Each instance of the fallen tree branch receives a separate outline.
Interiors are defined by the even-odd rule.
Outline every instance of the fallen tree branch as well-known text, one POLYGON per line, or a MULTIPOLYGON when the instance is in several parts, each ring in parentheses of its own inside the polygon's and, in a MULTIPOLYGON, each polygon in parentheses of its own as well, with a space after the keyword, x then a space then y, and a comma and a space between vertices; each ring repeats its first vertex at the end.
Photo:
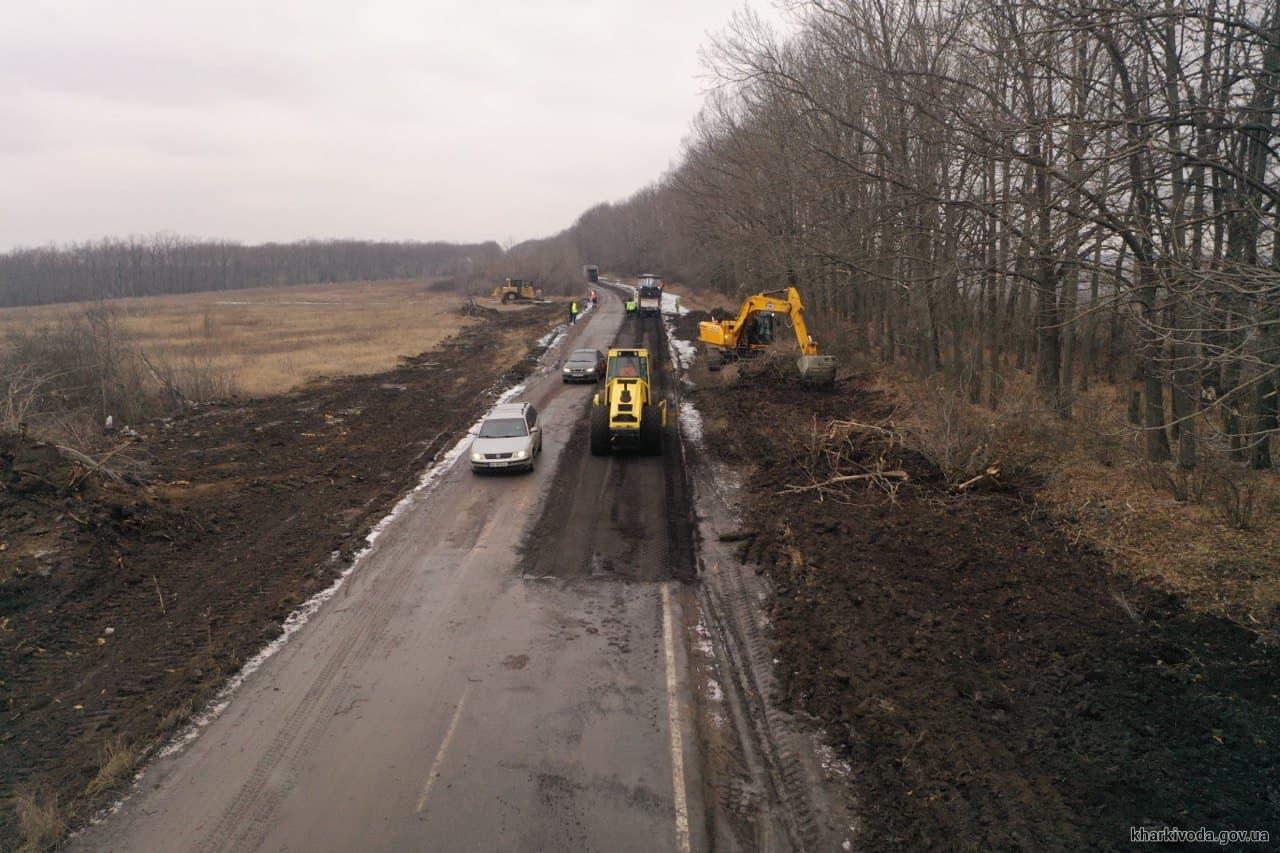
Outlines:
POLYGON ((859 474, 850 474, 834 476, 824 481, 805 486, 789 485, 777 492, 778 495, 804 492, 814 490, 841 483, 866 480, 893 479, 903 481, 909 480, 909 474, 902 470, 893 470, 891 471, 881 471, 859 474))
POLYGON ((85 473, 74 477, 67 487, 72 489, 90 473, 99 473, 109 479, 119 482, 124 479, 121 474, 106 466, 107 462, 118 453, 134 443, 130 439, 105 455, 99 460, 95 460, 91 457, 73 448, 61 445, 55 445, 57 450, 87 469, 85 473))
POLYGON ((962 491, 982 480, 988 478, 994 478, 999 475, 1000 471, 998 465, 992 465, 984 471, 960 484, 955 487, 957 491, 962 491))

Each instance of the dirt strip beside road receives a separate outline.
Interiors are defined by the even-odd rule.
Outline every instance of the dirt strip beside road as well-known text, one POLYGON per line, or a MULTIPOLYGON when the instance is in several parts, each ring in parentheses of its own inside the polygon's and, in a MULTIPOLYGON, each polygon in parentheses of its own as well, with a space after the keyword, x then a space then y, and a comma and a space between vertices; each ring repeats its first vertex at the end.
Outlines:
POLYGON ((766 574, 775 589, 770 614, 784 703, 821 720, 841 757, 850 763, 857 802, 863 804, 861 842, 865 847, 1028 848, 1126 848, 1131 825, 1280 830, 1280 657, 1243 626, 1191 613, 1175 598, 1116 576, 1100 556, 1072 546, 1035 507, 1033 483, 985 482, 958 494, 925 458, 875 429, 852 428, 842 451, 847 470, 902 470, 910 477, 892 497, 875 482, 855 481, 828 489, 781 493, 787 485, 810 485, 832 473, 811 440, 834 417, 877 425, 888 413, 884 402, 853 377, 829 393, 803 390, 791 381, 765 376, 723 384, 703 372, 692 398, 702 413, 705 442, 722 461, 747 472, 740 556, 766 574))
POLYGON ((528 372, 541 348, 532 344, 561 319, 558 306, 492 315, 433 350, 383 374, 315 383, 290 394, 198 409, 181 418, 139 426, 145 438, 128 450, 144 463, 134 483, 91 483, 67 489, 75 470, 49 449, 11 438, 0 449, 0 540, 6 553, 0 577, 0 847, 17 846, 16 795, 27 792, 43 803, 60 802, 60 818, 75 823, 105 798, 146 750, 182 725, 256 650, 280 633, 282 620, 311 594, 330 585, 372 528, 440 452, 452 445, 501 390, 528 372))

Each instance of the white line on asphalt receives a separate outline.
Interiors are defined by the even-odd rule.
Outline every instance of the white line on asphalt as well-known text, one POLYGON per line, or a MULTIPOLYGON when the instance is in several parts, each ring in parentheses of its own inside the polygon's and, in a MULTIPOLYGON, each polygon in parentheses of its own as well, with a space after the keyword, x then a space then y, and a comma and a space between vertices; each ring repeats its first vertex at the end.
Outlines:
POLYGON ((668 701, 669 729, 675 813, 676 846, 679 853, 690 853, 690 838, 687 801, 683 764, 683 738, 677 690, 677 675, 674 650, 674 632, 671 611, 670 590, 672 583, 662 585, 662 599, 665 661, 666 665, 666 685, 668 701))
POLYGON ((448 749, 461 715, 463 708, 471 690, 471 686, 467 685, 458 702, 451 720, 425 780, 416 808, 417 813, 423 812, 434 784, 438 777, 440 766, 448 749))

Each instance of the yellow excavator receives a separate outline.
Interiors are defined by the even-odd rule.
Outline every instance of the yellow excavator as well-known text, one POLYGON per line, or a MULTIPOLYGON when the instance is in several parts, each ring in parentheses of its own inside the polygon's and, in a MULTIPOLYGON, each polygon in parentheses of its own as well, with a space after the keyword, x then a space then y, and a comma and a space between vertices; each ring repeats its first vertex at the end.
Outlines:
POLYGON ((645 348, 609 349, 604 388, 594 396, 590 412, 590 451, 592 455, 606 455, 616 449, 631 449, 654 455, 662 453, 663 433, 667 420, 666 400, 655 400, 652 390, 649 351, 645 348))
POLYGON ((745 300, 735 318, 717 321, 704 321, 699 324, 699 338, 706 348, 708 368, 715 372, 726 362, 758 354, 769 348, 779 333, 779 324, 794 331, 801 354, 796 364, 803 382, 818 385, 833 385, 835 380, 836 362, 833 356, 819 354, 817 342, 809 334, 804 319, 804 308, 798 289, 792 287, 755 294, 745 300))

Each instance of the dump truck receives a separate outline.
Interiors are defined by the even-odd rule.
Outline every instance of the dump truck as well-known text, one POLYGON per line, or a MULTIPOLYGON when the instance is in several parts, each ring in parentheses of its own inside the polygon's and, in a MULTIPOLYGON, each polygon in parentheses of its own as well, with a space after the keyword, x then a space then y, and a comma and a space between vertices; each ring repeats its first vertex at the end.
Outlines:
POLYGON ((797 361, 800 377, 805 383, 831 386, 835 379, 836 362, 833 356, 819 354, 818 344, 808 332, 804 317, 804 308, 798 289, 792 287, 755 294, 746 298, 735 318, 716 321, 704 321, 699 324, 699 340, 705 346, 708 369, 716 372, 724 363, 757 355, 769 349, 781 332, 782 327, 793 331, 801 353, 797 361))
POLYGON ((518 301, 536 301, 542 299, 542 291, 536 287, 536 281, 516 278, 507 278, 504 284, 494 289, 493 298, 498 299, 507 304, 518 301))
POLYGON ((663 281, 658 276, 651 274, 645 274, 639 277, 637 288, 637 297, 639 314, 643 317, 657 316, 661 314, 662 307, 663 281))
POLYGON ((590 410, 590 452, 594 455, 606 455, 617 450, 633 450, 652 455, 661 454, 667 418, 666 401, 656 399, 653 392, 648 348, 615 348, 608 351, 604 388, 594 396, 590 410))
POLYGON ((588 283, 594 284, 599 282, 599 268, 595 265, 584 265, 584 273, 588 283))

